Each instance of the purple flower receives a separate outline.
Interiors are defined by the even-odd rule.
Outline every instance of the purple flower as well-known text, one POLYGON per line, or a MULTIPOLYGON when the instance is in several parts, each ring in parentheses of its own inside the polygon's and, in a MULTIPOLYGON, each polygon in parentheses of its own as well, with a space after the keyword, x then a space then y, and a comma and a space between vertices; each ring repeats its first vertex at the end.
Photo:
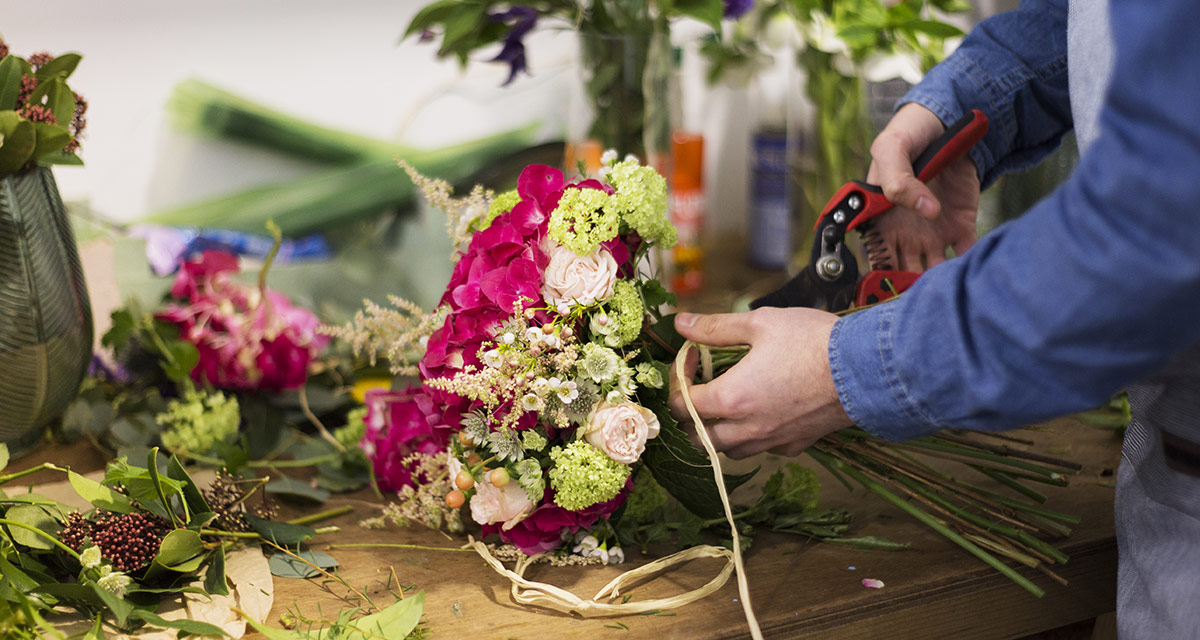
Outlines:
POLYGON ((753 8, 754 0, 724 0, 724 18, 737 19, 753 8))
POLYGON ((498 55, 490 61, 495 62, 504 62, 510 64, 510 74, 504 85, 509 85, 520 71, 528 72, 524 45, 522 41, 523 37, 531 31, 537 23, 538 13, 535 9, 528 7, 513 7, 506 11, 489 14, 489 21, 509 25, 509 30, 504 39, 504 46, 498 55))

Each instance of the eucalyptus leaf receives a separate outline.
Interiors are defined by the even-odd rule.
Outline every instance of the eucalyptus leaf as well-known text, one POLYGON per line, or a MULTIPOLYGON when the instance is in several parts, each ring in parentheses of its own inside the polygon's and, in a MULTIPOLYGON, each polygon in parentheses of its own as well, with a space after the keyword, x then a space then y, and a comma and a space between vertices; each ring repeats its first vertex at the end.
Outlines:
POLYGON ((272 555, 269 560, 269 569, 274 576, 286 578, 310 578, 318 576, 322 573, 304 561, 326 570, 337 567, 339 562, 331 556, 322 552, 302 551, 296 554, 301 559, 282 552, 272 555))
POLYGON ((332 495, 328 490, 314 487, 304 482, 287 476, 270 481, 264 488, 267 493, 277 496, 296 499, 317 504, 323 503, 332 495))
POLYGON ((129 513, 134 510, 129 497, 119 493, 93 480, 87 478, 73 471, 69 471, 68 476, 70 484, 79 496, 94 506, 98 508, 117 513, 129 513))
POLYGON ((93 435, 97 436, 106 432, 112 422, 113 412, 112 406, 106 401, 94 401, 78 396, 67 408, 62 418, 62 430, 70 436, 81 436, 93 435))
POLYGON ((143 609, 136 609, 131 612, 132 617, 142 620, 155 627, 175 629, 194 635, 229 636, 222 628, 209 623, 185 619, 179 619, 167 620, 150 611, 143 609))
MULTIPOLYGON (((42 507, 34 505, 18 505, 8 509, 4 518, 30 526, 45 532, 49 535, 57 533, 61 528, 60 524, 48 513, 42 507)), ((54 544, 45 537, 22 527, 10 526, 9 529, 12 539, 17 543, 33 549, 48 550, 55 548, 54 544)))
POLYGON ((251 527, 265 539, 282 546, 293 545, 310 539, 316 535, 316 531, 311 527, 263 519, 248 513, 243 516, 251 527))

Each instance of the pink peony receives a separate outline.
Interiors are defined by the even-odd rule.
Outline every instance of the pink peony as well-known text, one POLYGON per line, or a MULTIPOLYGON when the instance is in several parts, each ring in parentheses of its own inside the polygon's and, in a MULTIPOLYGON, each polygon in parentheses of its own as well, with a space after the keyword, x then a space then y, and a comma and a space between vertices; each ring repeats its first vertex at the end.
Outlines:
POLYGON ((625 402, 614 405, 605 403, 598 406, 590 417, 585 437, 589 443, 608 454, 613 460, 625 464, 632 464, 638 461, 645 449, 646 440, 656 438, 660 429, 659 421, 653 412, 632 402, 625 402))
POLYGON ((508 530, 519 523, 535 507, 525 491, 513 481, 503 487, 495 487, 488 481, 476 483, 476 493, 470 500, 471 517, 480 525, 502 523, 501 530, 508 530))
POLYGON ((360 447, 371 461, 381 490, 395 491, 404 486, 434 480, 429 478, 414 478, 412 474, 413 463, 405 459, 415 453, 434 455, 446 450, 451 435, 457 427, 459 416, 455 411, 445 411, 419 387, 410 387, 401 391, 369 390, 363 399, 368 411, 365 421, 365 434, 360 447))
POLYGON ((320 321, 309 310, 293 306, 285 295, 268 290, 264 291, 233 281, 232 276, 238 273, 237 257, 225 252, 205 251, 199 258, 182 264, 170 293, 180 302, 168 305, 156 316, 179 327, 182 337, 196 346, 201 360, 191 372, 192 379, 223 389, 277 391, 301 387, 306 381, 308 365, 328 343, 329 337, 315 333, 320 321))

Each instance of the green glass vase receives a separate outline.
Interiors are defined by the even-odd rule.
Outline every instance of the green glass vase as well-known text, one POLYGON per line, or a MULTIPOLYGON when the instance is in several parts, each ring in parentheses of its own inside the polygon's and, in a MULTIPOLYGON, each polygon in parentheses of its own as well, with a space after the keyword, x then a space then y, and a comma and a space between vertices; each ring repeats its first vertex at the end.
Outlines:
POLYGON ((92 356, 93 327, 89 299, 73 232, 50 168, 39 167, 0 177, 0 438, 15 456, 35 446, 48 426, 61 414, 76 395, 92 356))

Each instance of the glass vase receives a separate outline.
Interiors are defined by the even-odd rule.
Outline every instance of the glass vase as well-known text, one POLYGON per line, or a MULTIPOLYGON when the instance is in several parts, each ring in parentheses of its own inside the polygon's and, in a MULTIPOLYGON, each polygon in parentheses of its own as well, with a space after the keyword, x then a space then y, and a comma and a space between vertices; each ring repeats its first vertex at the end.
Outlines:
POLYGON ((55 181, 49 168, 39 167, 0 177, 0 372, 0 438, 16 456, 37 444, 46 427, 60 415, 75 396, 92 356, 93 330, 90 304, 74 236, 55 181))

